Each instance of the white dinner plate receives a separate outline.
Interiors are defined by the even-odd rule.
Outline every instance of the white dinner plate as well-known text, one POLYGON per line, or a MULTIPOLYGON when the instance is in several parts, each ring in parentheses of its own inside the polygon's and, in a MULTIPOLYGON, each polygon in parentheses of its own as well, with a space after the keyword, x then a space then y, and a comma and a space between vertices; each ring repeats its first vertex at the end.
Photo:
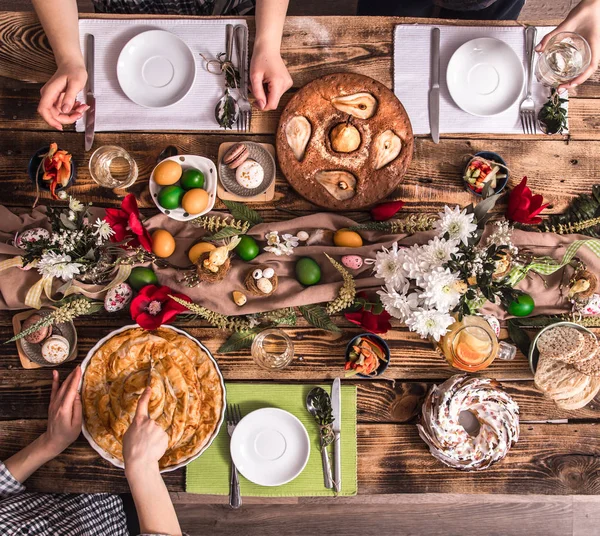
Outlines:
MULTIPOLYGON (((217 436, 224 420, 226 404, 226 393, 224 380, 217 363, 211 353, 203 344, 183 330, 170 325, 162 325, 161 328, 169 329, 187 337, 199 346, 206 354, 213 363, 217 372, 223 392, 223 406, 219 417, 219 421, 213 433, 205 444, 198 453, 183 461, 175 465, 162 469, 161 473, 171 472, 184 467, 197 458, 209 447, 217 436)), ((81 364, 82 374, 78 389, 81 394, 82 391, 85 372, 90 361, 101 346, 113 337, 127 330, 139 328, 138 324, 124 326, 112 332, 97 342, 95 346, 91 348, 84 359, 81 364)), ((115 466, 120 468, 124 468, 124 463, 112 455, 99 445, 95 441, 87 429, 85 418, 82 425, 82 432, 92 448, 103 458, 115 466)))
POLYGON ((308 434, 304 426, 295 416, 288 412, 277 408, 264 408, 252 412, 245 416, 235 428, 231 438, 230 447, 232 460, 239 471, 245 478, 261 486, 278 486, 290 482, 303 471, 308 461, 310 453, 310 443, 308 434))
POLYGON ((151 108, 161 108, 173 105, 181 100, 186 96, 193 86, 196 74, 196 65, 193 53, 186 43, 172 33, 162 30, 150 30, 139 34, 130 40, 124 47, 119 56, 117 64, 117 75, 120 86, 127 97, 137 104, 151 108))
POLYGON ((524 80, 524 73, 523 66, 519 58, 512 48, 504 42, 494 38, 478 38, 465 43, 455 51, 448 64, 447 71, 447 83, 450 94, 457 105, 466 112, 476 116, 491 116, 499 114, 510 108, 521 96, 524 80))

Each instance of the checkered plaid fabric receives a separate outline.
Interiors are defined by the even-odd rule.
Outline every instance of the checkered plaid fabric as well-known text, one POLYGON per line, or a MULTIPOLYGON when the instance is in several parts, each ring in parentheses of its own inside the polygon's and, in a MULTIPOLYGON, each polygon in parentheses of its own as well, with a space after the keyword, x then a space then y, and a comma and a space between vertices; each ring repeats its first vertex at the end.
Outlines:
POLYGON ((125 514, 120 496, 105 494, 47 494, 26 492, 24 486, 16 480, 0 460, 0 535, 7 536, 28 534, 38 536, 128 536, 125 514))
POLYGON ((106 13, 123 14, 155 14, 178 15, 197 15, 201 16, 216 15, 246 15, 255 8, 255 0, 92 0, 97 11, 106 13))

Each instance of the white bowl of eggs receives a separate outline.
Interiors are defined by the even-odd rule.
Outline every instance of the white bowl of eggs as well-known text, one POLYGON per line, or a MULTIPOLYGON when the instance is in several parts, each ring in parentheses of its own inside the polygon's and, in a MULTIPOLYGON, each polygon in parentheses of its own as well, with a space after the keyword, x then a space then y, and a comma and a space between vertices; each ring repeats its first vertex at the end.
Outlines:
POLYGON ((180 221, 188 221, 203 215, 211 211, 215 204, 217 185, 217 172, 215 164, 208 158, 196 155, 177 155, 162 160, 154 169, 150 177, 149 187, 151 196, 158 209, 170 218, 180 221))

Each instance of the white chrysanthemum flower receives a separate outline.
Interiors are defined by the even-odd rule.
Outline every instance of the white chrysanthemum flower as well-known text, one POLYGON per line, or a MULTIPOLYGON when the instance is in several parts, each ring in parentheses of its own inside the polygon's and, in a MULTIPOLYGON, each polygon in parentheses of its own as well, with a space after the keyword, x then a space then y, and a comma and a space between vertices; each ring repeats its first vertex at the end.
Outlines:
POLYGON ((473 223, 474 217, 473 213, 467 214, 466 209, 461 210, 459 206, 452 209, 445 205, 443 213, 439 213, 440 219, 435 222, 434 229, 442 236, 448 233, 450 240, 456 240, 463 243, 464 245, 468 245, 468 240, 477 228, 477 224, 473 223))
POLYGON ((115 234, 115 232, 107 221, 98 218, 94 224, 95 230, 93 234, 103 240, 108 240, 111 236, 115 234))
POLYGON ((457 284, 460 280, 459 275, 452 272, 447 268, 438 267, 424 276, 424 283, 422 286, 424 291, 419 297, 424 300, 425 306, 434 308, 442 312, 448 312, 458 305, 461 296, 457 284))
POLYGON ((400 291, 388 285, 384 289, 377 292, 386 311, 393 317, 405 322, 406 320, 418 306, 419 302, 417 293, 407 294, 408 289, 408 285, 400 291))
POLYGON ((69 199, 69 206, 70 210, 76 213, 76 212, 80 212, 84 210, 84 206, 81 202, 74 198, 74 197, 70 196, 69 199))
POLYGON ((71 262, 71 256, 64 254, 59 254, 51 251, 43 253, 37 265, 39 273, 43 276, 48 276, 60 278, 64 281, 72 279, 74 275, 80 274, 80 269, 83 265, 79 263, 71 262))
POLYGON ((377 251, 373 269, 377 278, 384 279, 386 285, 396 288, 404 286, 407 282, 405 273, 402 267, 402 256, 397 243, 394 243, 390 249, 382 248, 382 251, 377 251))
POLYGON ((448 331, 448 327, 456 321, 450 314, 441 312, 434 309, 421 309, 413 312, 411 316, 405 321, 409 329, 417 333, 423 338, 432 337, 437 343, 448 331))
POLYGON ((422 262, 427 263, 429 268, 438 267, 449 261, 452 255, 458 255, 459 253, 458 241, 454 240, 447 240, 443 238, 435 237, 422 247, 422 262))
POLYGON ((402 249, 399 255, 402 269, 407 278, 415 280, 418 286, 422 284, 424 276, 429 267, 426 261, 423 260, 423 246, 416 244, 409 248, 402 249))

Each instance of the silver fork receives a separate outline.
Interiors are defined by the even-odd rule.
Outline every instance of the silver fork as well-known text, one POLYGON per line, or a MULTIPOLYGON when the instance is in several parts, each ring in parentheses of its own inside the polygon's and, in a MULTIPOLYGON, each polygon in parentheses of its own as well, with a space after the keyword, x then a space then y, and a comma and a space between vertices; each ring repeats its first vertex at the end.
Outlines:
POLYGON ((525 31, 525 51, 527 66, 527 75, 526 94, 524 99, 520 105, 520 116, 524 134, 536 134, 536 125, 537 121, 536 116, 535 103, 532 97, 531 89, 534 52, 537 30, 535 26, 528 26, 525 31))
MULTIPOLYGON (((229 504, 231 508, 236 509, 240 507, 242 503, 240 492, 239 481, 237 469, 232 459, 231 461, 231 474, 230 485, 229 504)), ((239 405, 235 404, 228 404, 226 408, 226 414, 225 416, 227 424, 227 430, 230 437, 231 437, 236 426, 241 419, 241 413, 239 405)))
POLYGON ((236 52, 238 60, 238 66, 240 77, 240 97, 238 100, 239 113, 238 118, 238 130, 248 132, 250 128, 252 108, 249 102, 248 97, 247 59, 247 28, 243 25, 237 25, 234 30, 235 34, 235 38, 236 52))

